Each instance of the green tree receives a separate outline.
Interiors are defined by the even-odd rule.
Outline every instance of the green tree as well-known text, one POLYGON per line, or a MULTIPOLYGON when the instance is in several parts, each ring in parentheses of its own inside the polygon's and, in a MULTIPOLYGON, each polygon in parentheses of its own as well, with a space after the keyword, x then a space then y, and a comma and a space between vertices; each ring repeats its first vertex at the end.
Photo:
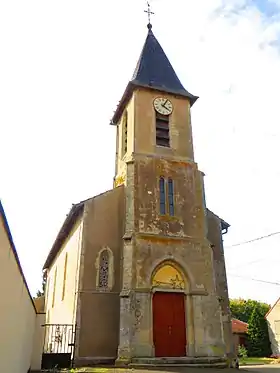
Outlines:
POLYGON ((238 299, 230 299, 230 305, 231 313, 232 317, 247 323, 249 324, 248 329, 249 329, 248 336, 248 343, 247 347, 249 356, 259 356, 263 357, 266 356, 270 356, 271 352, 268 330, 267 321, 266 323, 265 315, 271 307, 268 304, 249 299, 250 300, 238 299))
POLYGON ((253 310, 249 319, 248 328, 248 338, 249 342, 248 347, 248 352, 250 356, 259 357, 270 356, 271 350, 269 339, 267 322, 264 314, 261 305, 256 304, 253 310))
POLYGON ((36 294, 36 297, 40 297, 45 295, 46 281, 47 279, 46 272, 43 272, 42 281, 42 286, 41 290, 38 290, 36 294))
POLYGON ((230 306, 232 317, 247 323, 249 322, 249 319, 256 305, 258 305, 261 309, 262 314, 265 315, 271 307, 268 304, 249 299, 245 300, 240 298, 241 299, 231 299, 230 302, 230 306))

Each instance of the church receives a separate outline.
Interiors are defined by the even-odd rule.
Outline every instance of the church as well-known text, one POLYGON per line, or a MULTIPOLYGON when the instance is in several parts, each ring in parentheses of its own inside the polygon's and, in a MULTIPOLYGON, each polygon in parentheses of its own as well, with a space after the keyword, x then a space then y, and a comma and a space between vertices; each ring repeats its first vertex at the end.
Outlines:
POLYGON ((114 187, 110 190, 74 205, 67 216, 50 251, 44 266, 46 277, 45 301, 46 323, 43 360, 62 349, 63 340, 70 338, 65 349, 70 348, 75 366, 87 366, 96 364, 137 365, 169 363, 176 364, 197 364, 225 366, 232 355, 233 348, 230 313, 222 235, 226 233, 230 225, 206 208, 204 185, 204 175, 195 163, 191 119, 191 108, 198 98, 184 88, 156 37, 149 22, 147 36, 132 78, 128 83, 111 121, 117 130, 114 187))

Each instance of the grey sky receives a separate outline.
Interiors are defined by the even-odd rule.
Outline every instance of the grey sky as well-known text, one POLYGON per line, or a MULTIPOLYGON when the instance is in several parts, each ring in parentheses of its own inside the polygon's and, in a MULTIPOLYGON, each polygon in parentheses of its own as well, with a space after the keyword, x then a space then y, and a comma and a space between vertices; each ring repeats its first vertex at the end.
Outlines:
MULTIPOLYGON (((2 1, 0 8, 0 101, 1 159, 0 194, 31 291, 35 293, 41 282, 41 267, 61 225, 72 204, 111 188, 114 174, 115 128, 108 126, 111 116, 133 71, 147 32, 144 0, 70 1, 11 1, 2 1)), ((280 173, 279 122, 280 70, 279 41, 280 19, 279 2, 273 1, 217 0, 155 0, 150 2, 156 15, 153 19, 153 31, 163 47, 185 87, 200 98, 193 108, 192 114, 196 159, 201 170, 205 172, 207 206, 232 225, 225 239, 225 247, 280 230, 279 208, 280 173)), ((254 243, 225 249, 229 278, 230 295, 260 299, 272 302, 279 297, 279 286, 264 284, 232 276, 232 274, 280 283, 278 272, 280 235, 254 243)))

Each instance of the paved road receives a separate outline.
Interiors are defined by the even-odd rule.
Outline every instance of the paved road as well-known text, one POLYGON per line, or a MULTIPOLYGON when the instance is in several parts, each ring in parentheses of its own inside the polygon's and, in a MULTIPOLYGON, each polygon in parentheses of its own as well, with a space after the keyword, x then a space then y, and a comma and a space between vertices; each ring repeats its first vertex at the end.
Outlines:
POLYGON ((280 364, 268 364, 270 365, 266 365, 248 366, 240 367, 240 370, 245 372, 254 373, 280 373, 280 364))
MULTIPOLYGON (((157 368, 151 367, 148 369, 120 369, 116 368, 110 369, 104 369, 104 373, 239 373, 280 373, 280 364, 273 364, 269 365, 248 366, 240 367, 240 370, 231 369, 225 368, 224 369, 206 368, 203 369, 187 367, 188 368, 178 367, 167 367, 157 368)), ((79 372, 86 372, 103 373, 102 368, 96 369, 85 368, 78 371, 79 372)))
MULTIPOLYGON (((127 370, 127 373, 239 373, 280 373, 280 364, 273 364, 269 365, 265 365, 249 366, 240 367, 240 370, 225 368, 224 369, 206 368, 201 369, 188 367, 184 368, 174 367, 152 368, 146 369, 137 369, 127 370)), ((125 373, 124 371, 120 372, 113 372, 116 373, 125 373)))

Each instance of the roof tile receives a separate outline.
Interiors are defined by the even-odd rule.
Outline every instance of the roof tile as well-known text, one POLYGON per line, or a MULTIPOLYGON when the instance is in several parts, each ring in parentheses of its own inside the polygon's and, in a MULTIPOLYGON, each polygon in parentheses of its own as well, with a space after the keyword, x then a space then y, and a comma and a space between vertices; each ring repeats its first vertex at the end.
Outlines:
POLYGON ((244 322, 234 318, 232 320, 232 332, 235 333, 247 333, 248 331, 248 324, 244 322))

